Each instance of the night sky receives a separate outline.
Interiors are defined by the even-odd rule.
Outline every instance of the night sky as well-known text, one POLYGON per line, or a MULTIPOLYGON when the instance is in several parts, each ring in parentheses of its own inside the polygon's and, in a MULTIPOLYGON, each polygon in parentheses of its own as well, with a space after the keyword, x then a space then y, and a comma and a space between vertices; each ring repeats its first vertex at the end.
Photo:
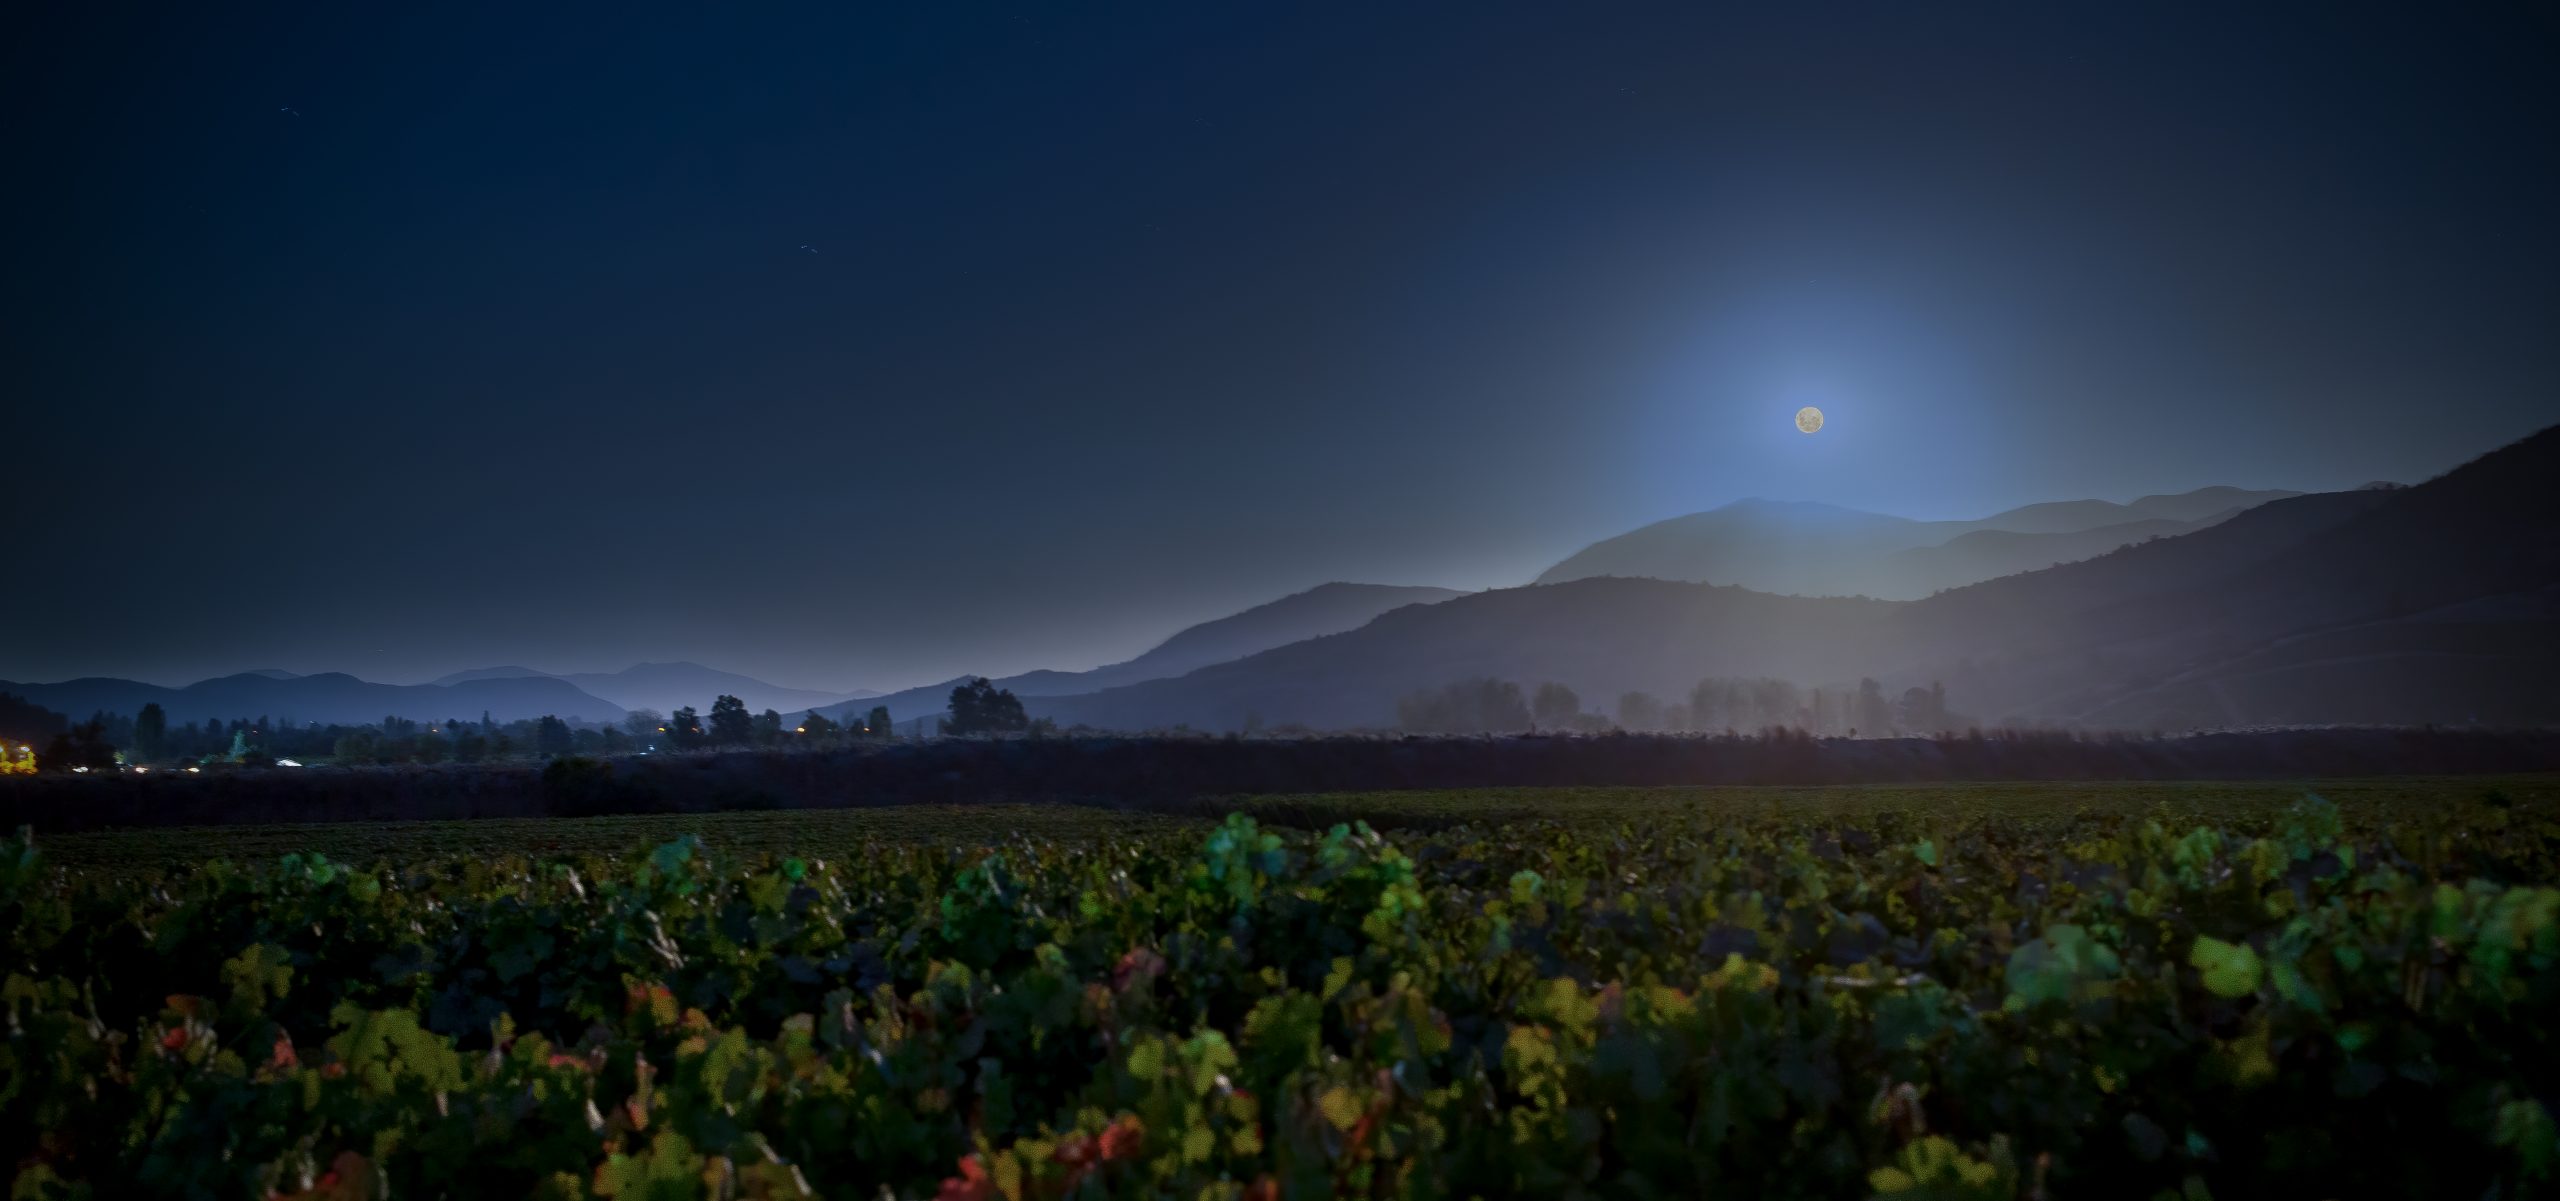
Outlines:
POLYGON ((2229 485, 2318 489, 2429 476, 2560 417, 2560 40, 2552 9, 2231 5, 1267 6, 747 6, 137 5, 47 2, 4 39, 11 266, 0 274, 1 495, 14 545, 0 599, 0 679, 110 674, 173 682, 262 666, 408 681, 499 662, 574 671, 685 657, 803 687, 870 687, 1126 658, 1172 629, 1332 579, 1474 587, 1515 585, 1594 538, 1749 495, 1815 500, 1922 517, 1975 516, 2021 502, 2229 485), (1811 438, 1790 425, 1804 403, 1830 414, 1811 438))

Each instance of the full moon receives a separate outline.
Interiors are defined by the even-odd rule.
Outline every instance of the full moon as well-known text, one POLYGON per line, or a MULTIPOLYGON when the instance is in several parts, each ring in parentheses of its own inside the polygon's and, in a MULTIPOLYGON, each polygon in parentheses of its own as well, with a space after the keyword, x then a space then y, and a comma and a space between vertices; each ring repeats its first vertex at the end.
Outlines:
POLYGON ((1824 423, 1824 416, 1817 407, 1807 406, 1799 410, 1795 415, 1795 425, 1802 433, 1811 434, 1820 430, 1824 423))

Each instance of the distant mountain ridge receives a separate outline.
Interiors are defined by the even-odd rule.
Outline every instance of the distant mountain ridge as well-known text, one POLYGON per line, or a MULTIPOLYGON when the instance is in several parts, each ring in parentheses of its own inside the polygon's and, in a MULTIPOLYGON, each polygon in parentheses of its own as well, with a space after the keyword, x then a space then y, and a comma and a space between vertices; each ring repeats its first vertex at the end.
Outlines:
POLYGON ((2100 500, 2057 501, 2026 505, 1974 521, 1921 521, 1813 503, 1747 499, 1708 511, 1657 522, 1585 547, 1536 578, 1542 585, 1601 575, 1727 584, 1783 594, 1914 599, 1938 590, 2088 557, 2143 538, 2191 532, 2254 506, 2300 493, 2216 486, 2183 493, 2146 496, 2125 504, 2100 500))
POLYGON ((548 673, 514 665, 468 670, 439 678, 433 683, 447 685, 490 679, 543 677, 557 679, 628 710, 651 709, 663 714, 687 706, 706 711, 716 696, 737 696, 751 711, 774 710, 793 712, 880 695, 871 689, 835 692, 790 688, 691 662, 679 661, 662 663, 646 662, 612 673, 548 673))
MULTIPOLYGON (((1703 676, 1764 676, 1835 688, 1871 676, 1888 690, 1943 680, 1955 709, 1988 722, 2053 722, 2129 730, 2270 724, 2479 722, 2517 726, 2560 723, 2560 562, 2560 427, 2552 427, 2415 487, 2277 497, 2232 513, 2197 510, 2232 496, 2182 494, 2163 521, 2196 523, 2189 531, 1905 601, 1777 595, 1738 587, 1605 574, 1469 595, 1173 678, 1028 702, 1033 714, 1105 728, 1237 728, 1251 719, 1326 728, 1386 728, 1399 695, 1472 676, 1567 684, 1603 711, 1625 690, 1676 698, 1703 676)), ((1829 523, 1863 538, 1897 520, 1814 506, 1798 529, 1829 523)))
MULTIPOLYGON (((1271 727, 1390 728, 1400 696, 1476 676, 1574 687, 1588 710, 1606 711, 1629 690, 1676 701, 1700 678, 1766 676, 1832 690, 1872 677, 1888 691, 1943 681, 1954 710, 1988 724, 2053 723, 2119 730, 2336 723, 2560 724, 2560 570, 2560 426, 2554 426, 2413 487, 2379 482, 2348 492, 2304 494, 2217 487, 2116 502, 2089 500, 2028 505, 1975 521, 1924 522, 1820 504, 1753 499, 1639 528, 1577 552, 1527 586, 1479 592, 1333 582, 1181 630, 1134 659, 1085 671, 1034 671, 1000 679, 1037 717, 1107 729, 1271 727)), ((883 704, 899 722, 943 711, 954 680, 884 695, 790 689, 690 662, 637 664, 621 672, 551 674, 515 664, 469 670, 422 685, 375 684, 339 673, 244 672, 175 689, 105 678, 0 687, 74 720, 160 702, 173 722, 250 717, 357 724, 385 717, 618 720, 635 708, 707 707, 714 695, 737 695, 753 709, 854 715, 883 704)))
POLYGON ((506 722, 549 715, 590 722, 616 722, 626 715, 624 708, 581 691, 564 681, 543 677, 474 680, 455 684, 398 685, 369 682, 340 672, 301 676, 252 671, 173 688, 127 680, 93 677, 47 684, 0 682, 0 689, 80 721, 96 711, 130 715, 157 701, 173 724, 265 716, 280 722, 335 724, 374 723, 389 715, 430 722, 456 717, 474 720, 484 713, 506 722))
MULTIPOLYGON (((1064 696, 1175 676, 1276 647, 1357 627, 1385 613, 1408 606, 1440 603, 1466 594, 1446 588, 1331 582, 1217 619, 1186 627, 1134 659, 1081 672, 1038 670, 992 681, 1022 697, 1064 696)), ((945 711, 951 690, 966 677, 865 699, 838 712, 836 717, 857 716, 874 706, 885 706, 898 722, 945 711)))

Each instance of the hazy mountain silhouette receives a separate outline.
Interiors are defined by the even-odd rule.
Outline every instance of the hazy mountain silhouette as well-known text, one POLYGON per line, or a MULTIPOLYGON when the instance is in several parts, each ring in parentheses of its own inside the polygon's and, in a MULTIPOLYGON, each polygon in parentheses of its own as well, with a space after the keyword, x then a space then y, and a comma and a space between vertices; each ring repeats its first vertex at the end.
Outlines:
POLYGON ((1318 728, 1377 728, 1391 725, 1399 696, 1466 677, 1488 675, 1528 683, 1555 681, 1575 687, 1590 707, 1604 707, 1630 689, 1681 697, 1704 674, 1834 677, 1874 658, 1894 601, 1779 596, 1732 587, 1635 578, 1599 577, 1464 595, 1435 605, 1394 610, 1355 630, 1301 642, 1167 679, 1074 696, 1036 698, 1026 703, 1032 714, 1108 728, 1137 729, 1187 724, 1208 729, 1236 729, 1257 717, 1267 725, 1301 723, 1318 728))
POLYGON ((704 711, 718 695, 736 696, 755 712, 770 708, 791 713, 880 694, 870 690, 835 692, 791 688, 689 662, 641 663, 613 673, 548 673, 513 665, 456 672, 433 682, 442 685, 497 679, 542 677, 562 680, 589 694, 612 702, 626 710, 646 708, 665 713, 688 706, 704 711))
POLYGON ((387 715, 434 722, 456 717, 475 720, 484 712, 501 722, 550 715, 570 719, 614 722, 626 714, 624 708, 586 693, 565 681, 544 677, 475 680, 451 685, 398 685, 369 682, 341 673, 287 676, 245 672, 175 688, 113 678, 93 677, 48 684, 0 683, 0 692, 12 692, 40 706, 82 718, 98 710, 132 716, 146 703, 159 702, 172 723, 266 717, 279 722, 356 724, 379 722, 387 715))
POLYGON ((433 684, 445 686, 482 680, 527 678, 551 674, 524 667, 511 665, 458 672, 433 680, 433 684))
POLYGON ((1911 607, 1911 642, 1928 646, 1975 657, 1975 691, 1992 713, 2049 715, 2124 727, 2376 721, 2538 723, 2560 720, 2560 694, 2547 685, 2560 661, 2560 622, 2553 618, 2552 590, 2560 584, 2560 427, 2552 427, 2415 487, 2308 496, 2262 506, 2199 534, 2131 547, 2091 561, 1951 592, 1911 607))
MULTIPOLYGON (((1778 596, 1732 587, 1605 576, 1482 593, 1388 614, 1360 628, 1157 681, 1030 702, 1034 714, 1105 727, 1240 727, 1248 717, 1334 728, 1387 726, 1399 695, 1473 676, 1568 684, 1595 710, 1634 689, 1674 700, 1701 676, 1768 675, 1818 687, 1875 677, 1889 690, 1943 679, 1955 710, 1995 721, 2053 721, 2119 728, 2365 721, 2541 724, 2560 719, 2560 691, 2547 686, 2560 662, 2560 427, 2554 427, 2414 488, 2305 495, 2269 501, 2186 533, 1906 602, 1778 596)), ((1840 529, 1839 544, 1888 539, 1894 519, 1818 506, 1789 506, 1799 526, 1840 529)), ((2221 496, 2181 495, 2169 511, 2190 513, 2221 496)))
POLYGON ((1860 595, 1904 599, 2005 574, 2082 558, 2155 535, 2187 532, 2245 508, 2298 493, 2214 487, 2174 495, 2146 496, 2127 505, 2094 499, 2031 504, 1973 521, 1919 521, 1820 504, 1747 499, 1720 508, 1658 522, 1588 546, 1537 577, 1540 584, 1606 575, 1739 585, 1761 591, 1814 596, 1860 595), (1954 545, 1985 532, 2009 536, 1954 545))
MULTIPOLYGON (((1444 588, 1333 582, 1180 630, 1155 647, 1130 660, 1080 672, 1042 670, 996 679, 993 683, 1024 697, 1074 695, 1187 673, 1197 668, 1359 626, 1384 613, 1407 606, 1437 604, 1466 594, 1444 588)), ((856 715, 883 704, 897 721, 944 711, 951 691, 964 677, 871 698, 844 710, 856 715)))
POLYGON ((2013 574, 2086 559, 2136 542, 2191 532, 2235 515, 2241 510, 2229 510, 2199 521, 2153 518, 2080 530, 2053 532, 2019 532, 2002 529, 1982 529, 1963 534, 1937 545, 1914 547, 1888 556, 1879 564, 1900 586, 1889 592, 1926 594, 2013 574))

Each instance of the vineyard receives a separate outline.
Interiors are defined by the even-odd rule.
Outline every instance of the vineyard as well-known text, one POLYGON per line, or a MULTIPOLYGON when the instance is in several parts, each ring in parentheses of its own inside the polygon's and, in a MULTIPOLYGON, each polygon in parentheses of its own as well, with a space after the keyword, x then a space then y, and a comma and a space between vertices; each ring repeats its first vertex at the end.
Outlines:
POLYGON ((623 818, 548 839, 534 822, 468 849, 410 830, 348 859, 284 846, 291 829, 235 831, 229 859, 153 868, 87 851, 56 862, 41 835, 0 843, 8 1040, 0 1052, 0 1127, 16 1197, 1208 1198, 1415 1197, 2528 1197, 2559 1192, 2560 816, 2547 784, 2445 786, 2421 805, 2341 792, 2217 807, 2202 793, 2109 800, 2011 793, 1968 807, 1774 797, 1682 805, 1605 789, 1537 818, 1515 798, 1422 797, 1393 821, 1305 827, 1360 798, 1240 801, 1222 821, 1057 808, 1052 819, 940 809, 794 846, 782 834, 818 814, 727 814, 708 840, 623 818))

